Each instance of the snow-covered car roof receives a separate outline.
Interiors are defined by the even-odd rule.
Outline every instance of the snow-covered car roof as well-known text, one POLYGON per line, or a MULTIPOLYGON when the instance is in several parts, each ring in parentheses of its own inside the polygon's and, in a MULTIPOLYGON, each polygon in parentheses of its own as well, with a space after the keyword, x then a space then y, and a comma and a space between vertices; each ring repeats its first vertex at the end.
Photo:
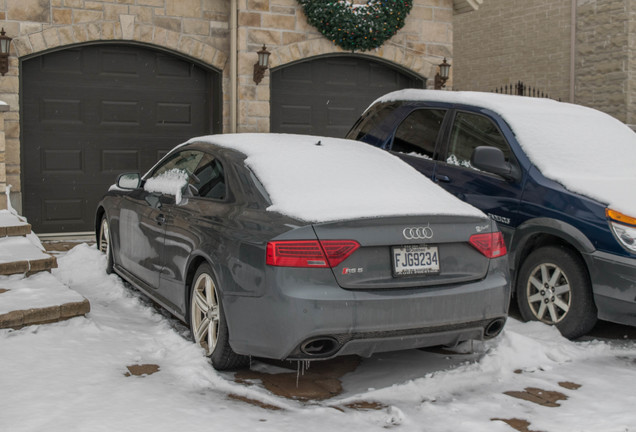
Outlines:
POLYGON ((374 102, 407 101, 422 101, 441 102, 482 107, 497 113, 507 122, 526 154, 546 177, 559 182, 568 189, 607 204, 616 210, 636 217, 636 200, 633 195, 636 190, 636 134, 627 126, 613 117, 597 110, 582 106, 545 99, 478 92, 459 92, 407 89, 387 94, 374 102))
POLYGON ((357 141, 313 136, 285 134, 227 134, 205 136, 191 139, 187 142, 205 142, 226 148, 232 148, 246 155, 246 163, 267 189, 273 204, 267 209, 310 222, 323 222, 385 216, 410 215, 462 215, 486 218, 482 212, 452 196, 404 162, 387 152, 357 141))

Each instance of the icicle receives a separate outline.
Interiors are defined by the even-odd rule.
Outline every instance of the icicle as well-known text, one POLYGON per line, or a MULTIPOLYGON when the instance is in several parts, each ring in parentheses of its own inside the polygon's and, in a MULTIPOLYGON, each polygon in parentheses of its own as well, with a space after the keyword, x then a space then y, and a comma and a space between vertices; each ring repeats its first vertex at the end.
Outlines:
POLYGON ((297 369, 296 384, 296 388, 298 388, 299 384, 299 379, 301 375, 304 376, 306 371, 308 371, 310 367, 311 361, 312 360, 300 360, 298 361, 297 362, 297 369))

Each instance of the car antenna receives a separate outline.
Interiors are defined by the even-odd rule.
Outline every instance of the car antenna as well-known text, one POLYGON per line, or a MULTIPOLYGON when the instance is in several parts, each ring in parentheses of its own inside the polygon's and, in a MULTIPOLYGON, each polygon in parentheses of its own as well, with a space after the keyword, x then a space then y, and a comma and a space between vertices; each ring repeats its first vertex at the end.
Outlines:
POLYGON ((322 145, 320 140, 314 145, 319 146, 321 146, 322 145))

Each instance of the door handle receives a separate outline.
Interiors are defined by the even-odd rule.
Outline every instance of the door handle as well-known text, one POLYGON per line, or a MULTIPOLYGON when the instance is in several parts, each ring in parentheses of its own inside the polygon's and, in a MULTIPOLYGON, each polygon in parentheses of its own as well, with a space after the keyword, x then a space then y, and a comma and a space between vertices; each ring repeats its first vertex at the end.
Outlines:
POLYGON ((155 219, 158 224, 161 225, 165 223, 166 222, 166 218, 163 214, 159 214, 155 219))
POLYGON ((436 182, 440 182, 439 181, 443 182, 448 183, 451 181, 449 177, 445 175, 437 175, 435 178, 436 182))

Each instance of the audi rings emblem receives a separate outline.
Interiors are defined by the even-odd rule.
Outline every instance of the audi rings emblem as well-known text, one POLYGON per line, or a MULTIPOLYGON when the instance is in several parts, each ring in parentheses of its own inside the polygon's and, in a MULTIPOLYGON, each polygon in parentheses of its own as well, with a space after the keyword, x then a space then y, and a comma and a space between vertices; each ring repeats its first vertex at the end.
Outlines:
POLYGON ((433 232, 429 225, 425 227, 408 227, 404 229, 402 233, 405 239, 410 240, 420 240, 431 239, 433 236, 433 232))

